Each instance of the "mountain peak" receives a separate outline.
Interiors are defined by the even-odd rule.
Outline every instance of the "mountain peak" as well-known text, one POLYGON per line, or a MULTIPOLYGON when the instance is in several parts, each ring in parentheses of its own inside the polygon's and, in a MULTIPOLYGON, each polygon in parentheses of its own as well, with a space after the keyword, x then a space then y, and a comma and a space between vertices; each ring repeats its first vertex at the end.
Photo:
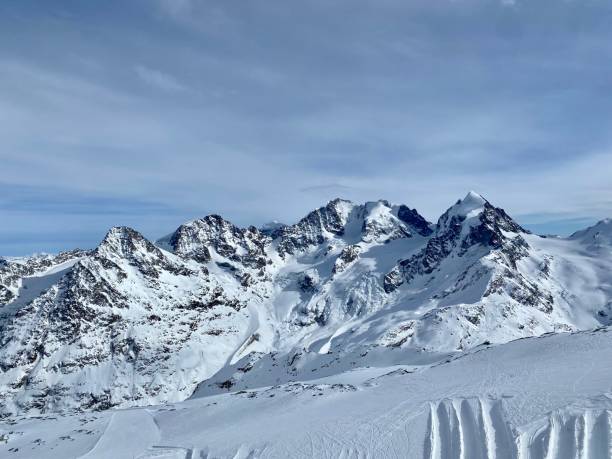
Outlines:
POLYGON ((469 191, 465 197, 457 202, 451 209, 453 209, 453 214, 468 218, 475 216, 481 213, 488 201, 479 194, 473 191, 469 191))
POLYGON ((489 202, 479 194, 473 191, 469 191, 465 197, 459 200, 440 216, 437 224, 438 232, 446 228, 451 225, 467 220, 471 220, 476 218, 484 212, 487 206, 492 208, 489 202))
POLYGON ((397 215, 400 220, 407 224, 421 235, 426 237, 432 233, 431 225, 425 218, 420 215, 416 209, 412 209, 407 206, 402 204, 398 209, 397 215))
POLYGON ((612 229, 612 219, 610 218, 606 218, 597 222, 593 227, 603 229, 607 228, 612 229))
POLYGON ((110 229, 96 250, 98 254, 105 253, 114 253, 121 256, 131 256, 136 250, 143 250, 149 252, 156 252, 157 248, 141 234, 132 228, 125 226, 117 226, 110 229))
POLYGON ((601 220, 594 225, 582 230, 576 232, 571 235, 569 239, 582 240, 583 242, 595 245, 612 245, 612 219, 607 218, 602 220, 601 220))
POLYGON ((466 195, 463 201, 478 202, 483 204, 488 201, 483 197, 483 196, 476 192, 472 190, 470 190, 466 195))
POLYGON ((115 226, 108 230, 108 231, 100 245, 115 243, 113 242, 129 239, 141 239, 144 237, 142 235, 132 228, 125 226, 115 226))
POLYGON ((190 258, 202 263, 209 263, 213 258, 214 253, 221 257, 253 267, 260 268, 265 266, 264 247, 270 238, 267 234, 253 227, 242 229, 218 215, 214 214, 200 219, 190 221, 178 227, 175 232, 157 241, 158 245, 184 258, 190 258))
POLYGON ((352 200, 351 202, 350 200, 338 197, 337 197, 333 199, 332 198, 329 202, 328 200, 328 205, 330 205, 330 204, 334 205, 342 203, 347 204, 352 204, 352 200))
POLYGON ((341 218, 346 219, 351 211, 355 205, 352 201, 340 198, 335 198, 327 203, 325 209, 333 211, 338 214, 341 218))

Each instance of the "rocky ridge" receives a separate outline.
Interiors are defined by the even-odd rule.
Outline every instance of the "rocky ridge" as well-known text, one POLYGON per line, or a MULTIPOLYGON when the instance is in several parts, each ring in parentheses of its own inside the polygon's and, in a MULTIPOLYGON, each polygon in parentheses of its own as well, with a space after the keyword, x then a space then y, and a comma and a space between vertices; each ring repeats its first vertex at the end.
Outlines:
POLYGON ((100 409, 176 401, 187 398, 201 382, 220 391, 231 389, 239 375, 250 374, 244 384, 262 379, 255 377, 280 361, 289 381, 303 361, 313 376, 336 366, 363 365, 385 359, 388 352, 401 352, 407 361, 425 355, 469 349, 484 342, 497 343, 549 332, 580 330, 608 324, 612 315, 612 288, 603 280, 612 267, 612 254, 607 221, 569 238, 542 238, 523 229, 505 211, 472 192, 452 206, 432 225, 413 209, 381 200, 358 205, 339 198, 312 212, 294 225, 277 225, 261 230, 254 227, 239 228, 216 214, 186 223, 154 244, 132 228, 112 228, 96 249, 16 260, 0 259, 0 386, 1 414, 42 413, 74 409, 100 409))

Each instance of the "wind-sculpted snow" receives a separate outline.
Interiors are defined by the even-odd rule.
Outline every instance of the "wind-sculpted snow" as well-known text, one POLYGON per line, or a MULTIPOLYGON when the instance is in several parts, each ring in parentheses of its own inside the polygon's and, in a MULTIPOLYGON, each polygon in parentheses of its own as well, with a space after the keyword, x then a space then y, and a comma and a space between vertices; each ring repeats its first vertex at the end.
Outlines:
MULTIPOLYGON (((612 411, 598 407, 580 410, 569 407, 556 410, 548 416, 529 425, 526 432, 521 434, 518 440, 520 458, 546 458, 551 457, 561 459, 586 458, 607 458, 612 457, 612 411)), ((605 402, 604 406, 610 404, 605 402)))
POLYGON ((187 401, 161 406, 34 418, 18 418, 0 427, 0 456, 18 458, 40 457, 83 458, 262 458, 368 458, 545 459, 558 458, 605 459, 610 457, 612 395, 610 391, 612 368, 606 363, 612 351, 612 332, 608 327, 592 331, 524 339, 497 346, 484 346, 434 362, 415 366, 399 365, 353 369, 306 382, 296 381, 221 394, 195 397, 187 401))
POLYGON ((505 419, 501 400, 477 399, 462 399, 442 400, 431 404, 428 425, 429 434, 425 446, 425 456, 432 459, 454 458, 461 459, 511 459, 516 457, 516 447, 510 428, 505 419))
POLYGON ((194 391, 207 395, 330 376, 353 369, 398 364, 423 366, 488 343, 498 343, 554 332, 571 332, 612 324, 612 247, 607 220, 570 238, 546 238, 528 233, 500 208, 473 192, 449 208, 433 226, 410 207, 381 200, 359 204, 337 198, 292 225, 240 228, 215 214, 180 225, 175 232, 153 243, 132 228, 113 227, 96 249, 15 260, 0 258, 0 413, 6 417, 77 410, 97 410, 186 400, 194 391))

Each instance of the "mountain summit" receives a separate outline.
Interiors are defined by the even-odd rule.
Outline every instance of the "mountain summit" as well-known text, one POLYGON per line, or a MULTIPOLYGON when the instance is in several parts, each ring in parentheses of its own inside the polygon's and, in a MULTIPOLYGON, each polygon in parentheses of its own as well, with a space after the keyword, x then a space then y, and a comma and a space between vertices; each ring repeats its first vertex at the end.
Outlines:
POLYGON ((612 287, 605 280, 612 270, 612 242, 609 219, 568 238, 545 238, 528 233, 503 210, 471 191, 431 224, 411 207, 380 200, 359 204, 336 198, 293 224, 241 228, 215 214, 184 223, 154 244, 132 228, 113 227, 96 249, 20 259, 0 259, 0 411, 3 416, 131 406, 180 401, 197 391, 204 394, 276 384, 299 376, 306 379, 352 367, 376 365, 380 362, 406 363, 435 360, 441 354, 470 350, 485 342, 500 343, 550 332, 582 330, 612 323, 612 287))

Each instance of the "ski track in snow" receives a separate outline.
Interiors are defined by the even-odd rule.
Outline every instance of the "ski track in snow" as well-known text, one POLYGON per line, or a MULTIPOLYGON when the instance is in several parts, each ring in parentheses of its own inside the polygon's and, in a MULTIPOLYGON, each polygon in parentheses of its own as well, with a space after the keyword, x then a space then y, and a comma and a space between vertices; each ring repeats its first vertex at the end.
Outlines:
POLYGON ((160 433, 157 425, 149 412, 143 408, 139 410, 125 410, 114 412, 105 430, 92 450, 78 459, 103 459, 111 457, 118 459, 132 459, 145 448, 149 445, 151 446, 159 441, 160 433), (138 437, 138 442, 132 441, 138 437))
MULTIPOLYGON (((257 300, 237 315, 235 310, 206 318, 217 323, 205 337, 185 331, 185 340, 200 337, 184 349, 176 370, 170 364, 166 379, 160 377, 159 390, 182 388, 181 398, 189 394, 188 385, 202 380, 204 374, 174 377, 204 361, 211 368, 230 368, 251 352, 280 351, 276 357, 237 368, 241 379, 234 381, 232 372, 222 379, 221 395, 198 396, 173 406, 108 411, 99 415, 86 430, 70 415, 47 419, 21 418, 7 428, 0 423, 0 457, 27 457, 166 459, 225 458, 240 459, 306 457, 353 458, 422 457, 434 459, 584 459, 612 458, 612 401, 604 395, 611 392, 612 371, 606 368, 612 350, 611 329, 513 342, 489 348, 489 344, 556 330, 590 329, 610 323, 612 289, 609 279, 612 257, 602 255, 600 230, 583 232, 568 239, 543 238, 521 233, 529 248, 528 256, 511 250, 507 256, 520 256, 515 277, 499 278, 513 285, 525 276, 554 297, 554 307, 546 313, 537 308, 547 304, 525 285, 525 293, 537 297, 524 304, 499 287, 485 300, 482 292, 490 279, 473 267, 493 262, 482 248, 444 258, 433 276, 418 275, 391 296, 384 296, 377 282, 368 282, 389 272, 401 257, 413 256, 426 239, 366 241, 359 209, 339 202, 338 212, 347 219, 342 237, 322 229, 326 247, 305 245, 304 252, 283 262, 271 251, 266 273, 279 284, 262 282, 242 289, 234 278, 236 266, 214 251, 209 280, 222 284, 230 298, 257 300), (359 243, 358 259, 345 262, 345 271, 331 272, 343 249, 359 243), (454 353, 459 346, 467 352, 449 357, 418 355, 425 348, 454 353), (402 373, 393 364, 414 368, 402 373), (470 306, 482 300, 482 310, 470 306), (192 357, 199 349, 206 358, 192 357), (502 311, 503 303, 517 306, 502 311), (301 284, 307 271, 309 283, 301 284)), ((22 280, 18 298, 0 311, 7 317, 57 283, 80 258, 75 258, 22 280)), ((107 255, 123 266, 127 280, 120 291, 139 304, 155 292, 142 280, 136 264, 126 262, 122 254, 130 239, 119 238, 106 244, 107 255)), ((207 287, 201 276, 165 274, 160 278, 170 299, 158 312, 174 311, 193 286, 207 287)), ((465 214, 464 237, 477 222, 484 200, 471 192, 450 214, 465 214)), ((150 338, 161 317, 142 311, 143 336, 150 338)), ((148 384, 138 386, 133 363, 127 364, 131 396, 148 384)), ((45 391, 55 371, 32 376, 45 391)), ((184 268, 194 266, 167 252, 159 257, 184 268)), ((156 252, 149 248, 141 253, 144 267, 156 252)), ((193 332, 201 329, 194 312, 194 322, 181 324, 193 332)), ((391 229, 398 225, 391 208, 378 205, 390 215, 391 229)), ((127 316, 125 323, 133 326, 134 317, 127 316)), ((245 255, 245 247, 238 247, 237 255, 245 255)), ((82 342, 95 342, 95 333, 82 342)))
MULTIPOLYGON (((573 335, 559 335, 525 340, 473 352, 445 363, 409 372, 398 372, 396 368, 376 378, 376 385, 369 384, 371 372, 363 372, 360 384, 354 372, 346 376, 356 386, 348 390, 345 385, 320 382, 314 384, 296 383, 247 391, 196 398, 169 406, 109 411, 92 416, 65 416, 53 419, 24 419, 7 428, 0 426, 0 434, 9 437, 0 443, 0 457, 20 459, 33 457, 146 459, 347 458, 504 459, 603 459, 612 457, 611 374, 607 359, 612 351, 612 334, 604 330, 573 335), (95 433, 83 433, 83 427, 95 433), (491 380, 491 372, 499 375, 491 380), (89 417, 91 424, 82 424, 89 417)), ((339 383, 341 374, 329 379, 339 383)))

